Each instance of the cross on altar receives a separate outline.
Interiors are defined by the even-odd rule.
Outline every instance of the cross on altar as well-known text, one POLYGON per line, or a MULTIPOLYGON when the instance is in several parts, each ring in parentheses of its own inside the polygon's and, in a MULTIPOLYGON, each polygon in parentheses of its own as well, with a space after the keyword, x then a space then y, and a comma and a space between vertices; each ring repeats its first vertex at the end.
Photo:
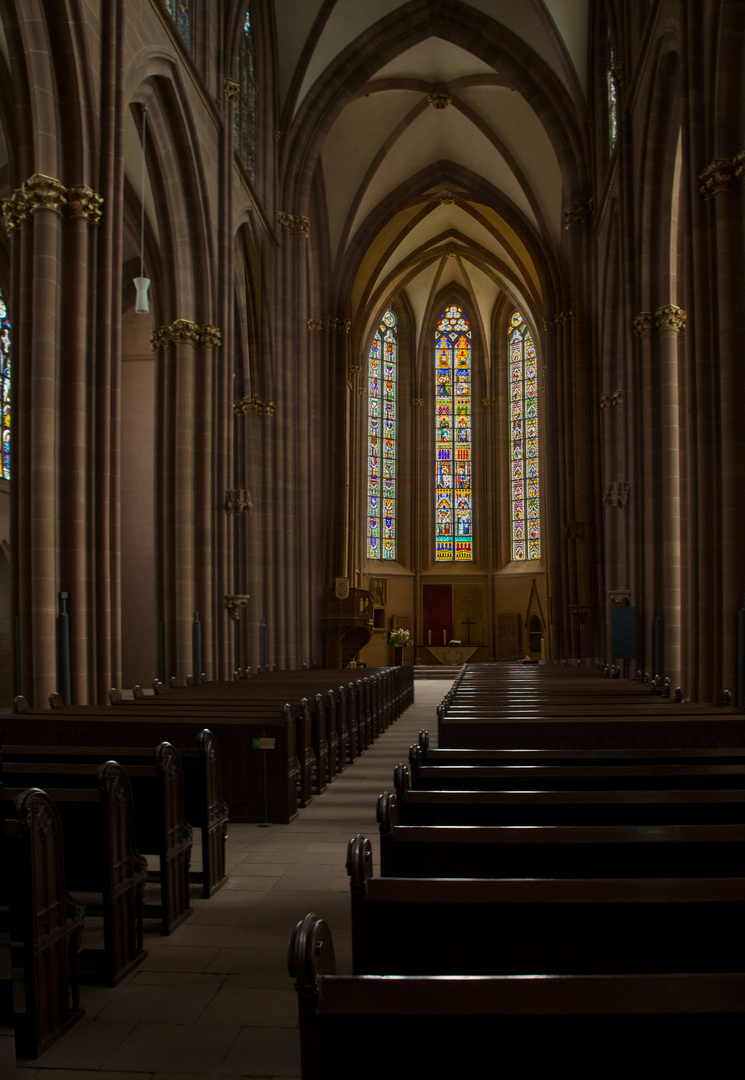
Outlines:
POLYGON ((467 644, 470 645, 470 630, 472 625, 475 625, 475 621, 471 619, 469 614, 467 619, 462 621, 462 625, 464 625, 467 629, 467 644))

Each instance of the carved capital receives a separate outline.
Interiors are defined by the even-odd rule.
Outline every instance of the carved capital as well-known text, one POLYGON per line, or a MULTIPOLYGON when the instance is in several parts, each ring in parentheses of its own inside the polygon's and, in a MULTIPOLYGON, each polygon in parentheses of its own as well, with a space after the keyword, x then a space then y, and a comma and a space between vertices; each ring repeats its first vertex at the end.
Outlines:
POLYGON ((560 312, 553 316, 549 316, 543 319, 544 331, 554 326, 564 325, 571 321, 574 316, 574 312, 571 310, 560 312))
POLYGON ((67 190, 58 179, 35 173, 7 199, 3 201, 3 212, 8 232, 38 209, 50 209, 61 216, 67 201, 67 190))
POLYGON ((356 377, 362 373, 362 365, 352 362, 348 362, 346 368, 348 376, 352 378, 356 377))
POLYGON ((324 320, 319 318, 311 318, 307 320, 307 327, 308 331, 314 331, 323 329, 324 324, 324 320))
POLYGON ((249 490, 244 489, 233 489, 231 490, 226 490, 224 508, 227 513, 232 514, 241 514, 251 512, 253 508, 253 504, 249 490))
POLYGON ((279 227, 295 235, 303 235, 307 237, 310 231, 310 218, 303 216, 297 216, 282 210, 277 210, 277 220, 279 227))
POLYGON ((342 316, 327 316, 322 318, 312 318, 307 321, 307 329, 310 331, 325 329, 334 329, 343 331, 349 333, 352 325, 351 320, 347 319, 342 316))
POLYGON ((569 610, 570 616, 576 619, 580 623, 585 623, 589 615, 589 608, 585 605, 570 605, 569 610))
POLYGON ((585 521, 569 521, 565 522, 563 533, 566 539, 584 539, 585 521))
POLYGON ((707 199, 720 192, 729 188, 736 176, 736 170, 735 159, 717 158, 704 168, 699 175, 700 187, 700 193, 707 199))
POLYGON ((224 596, 225 607, 233 621, 238 621, 242 612, 246 609, 250 598, 250 594, 229 594, 224 596))
POLYGON ((605 392, 600 395, 600 408, 604 409, 618 406, 623 403, 623 391, 619 389, 611 393, 605 392))
POLYGON ((411 406, 418 408, 423 407, 424 401, 423 403, 423 398, 419 398, 411 397, 410 402, 411 406))
POLYGON ((629 492, 629 481, 612 481, 608 486, 603 496, 603 502, 605 506, 620 509, 625 508, 628 502, 629 492))
POLYGON ((593 216, 594 212, 594 197, 590 196, 583 199, 579 200, 563 210, 562 215, 563 224, 565 229, 569 229, 572 225, 577 224, 593 216))
POLYGON ((72 217, 83 217, 93 224, 98 224, 102 213, 101 208, 104 202, 103 197, 97 194, 85 185, 76 185, 69 188, 67 194, 67 214, 72 217))
POLYGON ((233 411, 236 416, 252 413, 257 415, 274 416, 276 411, 275 403, 271 400, 267 401, 261 399, 255 394, 250 397, 245 397, 238 402, 234 402, 233 411))
POLYGON ((654 317, 652 312, 641 312, 632 319, 632 328, 638 337, 650 336, 654 323, 654 317))
POLYGON ((166 348, 173 345, 188 344, 195 346, 219 347, 222 342, 222 334, 218 327, 207 324, 200 325, 186 319, 177 319, 173 323, 153 332, 151 339, 153 351, 166 348))
POLYGON ((451 90, 446 84, 434 86, 428 97, 428 101, 431 107, 438 110, 444 109, 452 103, 453 97, 451 90))
POLYGON ((610 590, 608 593, 608 602, 613 607, 627 607, 631 606, 631 594, 630 590, 610 590))
POLYGON ((673 331, 678 332, 685 329, 686 319, 686 312, 675 305, 666 305, 658 309, 655 313, 655 326, 658 331, 673 331))
POLYGON ((482 405, 486 407, 490 407, 497 404, 497 397, 484 397, 482 400, 482 405))
POLYGON ((238 83, 228 78, 224 78, 224 98, 226 102, 234 105, 238 100, 240 91, 240 87, 238 83))

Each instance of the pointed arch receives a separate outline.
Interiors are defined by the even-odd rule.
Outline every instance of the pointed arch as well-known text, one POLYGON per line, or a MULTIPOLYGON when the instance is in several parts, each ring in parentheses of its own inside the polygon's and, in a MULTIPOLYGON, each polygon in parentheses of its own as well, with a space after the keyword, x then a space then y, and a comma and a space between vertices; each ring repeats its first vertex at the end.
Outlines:
POLYGON ((437 322, 434 347, 435 379, 435 439, 436 443, 435 502, 435 561, 440 562, 465 562, 473 559, 472 398, 472 379, 471 324, 461 307, 451 304, 444 308, 437 322))

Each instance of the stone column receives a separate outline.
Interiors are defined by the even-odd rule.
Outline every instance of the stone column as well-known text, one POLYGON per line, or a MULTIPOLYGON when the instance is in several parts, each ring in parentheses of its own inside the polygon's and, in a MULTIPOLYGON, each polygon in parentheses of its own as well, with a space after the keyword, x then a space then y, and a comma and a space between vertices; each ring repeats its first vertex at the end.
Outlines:
MULTIPOLYGON (((657 603, 655 554, 657 544, 654 527, 656 507, 655 502, 655 460, 653 434, 656 428, 655 397, 655 383, 653 377, 652 344, 653 313, 644 311, 633 318, 632 327, 640 342, 640 359, 638 369, 641 387, 641 431, 645 434, 641 451, 641 475, 632 478, 639 486, 638 500, 642 503, 636 516, 637 528, 644 530, 632 538, 640 550, 640 578, 636 585, 638 608, 637 625, 641 640, 637 644, 637 665, 646 671, 650 670, 653 662, 651 629, 657 603)), ((638 419, 634 430, 639 431, 638 419)))
POLYGON ((664 620, 664 671, 658 672, 662 676, 669 676, 673 686, 679 685, 681 674, 681 537, 680 518, 681 496, 678 372, 679 333, 685 326, 686 312, 673 304, 660 307, 655 313, 655 326, 659 333, 660 348, 661 436, 663 488, 662 500, 663 518, 663 580, 662 605, 664 620))

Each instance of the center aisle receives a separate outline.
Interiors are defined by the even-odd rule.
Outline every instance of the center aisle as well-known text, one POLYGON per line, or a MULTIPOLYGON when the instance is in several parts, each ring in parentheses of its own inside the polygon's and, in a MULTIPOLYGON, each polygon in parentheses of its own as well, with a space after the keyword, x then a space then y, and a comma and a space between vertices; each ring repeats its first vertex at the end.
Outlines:
POLYGON ((170 937, 146 934, 147 960, 129 981, 115 989, 83 988, 84 1020, 36 1062, 19 1062, 18 1080, 219 1080, 300 1076, 297 996, 287 972, 287 943, 296 922, 311 910, 326 920, 332 931, 339 973, 351 973, 350 893, 345 864, 348 839, 362 831, 373 843, 375 873, 379 870, 376 796, 392 786, 394 765, 405 760, 420 728, 428 728, 436 746, 436 708, 452 684, 447 679, 415 680, 415 703, 351 766, 288 825, 264 828, 249 824, 230 825, 227 847, 229 883, 209 901, 193 898, 194 915, 170 937))

